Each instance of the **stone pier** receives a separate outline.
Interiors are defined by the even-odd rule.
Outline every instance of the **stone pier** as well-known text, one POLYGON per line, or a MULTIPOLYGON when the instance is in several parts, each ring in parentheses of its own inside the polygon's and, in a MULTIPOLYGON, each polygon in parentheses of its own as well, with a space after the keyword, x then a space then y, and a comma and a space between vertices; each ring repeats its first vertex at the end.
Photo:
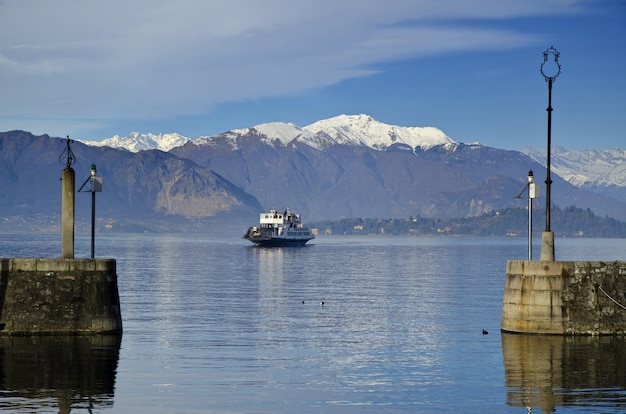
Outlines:
POLYGON ((115 259, 106 259, 0 258, 0 335, 73 335, 122 334, 122 326, 115 259))
POLYGON ((596 262, 578 261, 574 262, 513 260, 507 262, 505 289, 503 299, 501 329, 505 332, 536 334, 605 335, 626 334, 626 262, 596 262))

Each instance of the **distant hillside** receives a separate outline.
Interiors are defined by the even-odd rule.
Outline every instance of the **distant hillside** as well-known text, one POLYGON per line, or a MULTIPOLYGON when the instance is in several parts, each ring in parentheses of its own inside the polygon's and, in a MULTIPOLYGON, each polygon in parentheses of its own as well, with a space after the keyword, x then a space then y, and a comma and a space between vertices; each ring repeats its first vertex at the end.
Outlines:
MULTIPOLYGON (((320 234, 348 235, 369 234, 408 235, 461 235, 484 236, 511 236, 528 237, 528 211, 524 208, 508 208, 487 213, 474 217, 447 219, 439 219, 416 217, 387 219, 355 218, 310 223, 311 227, 317 228, 320 234)), ((626 222, 608 218, 598 217, 589 210, 584 210, 571 206, 564 209, 555 208, 551 210, 551 228, 555 233, 556 237, 585 237, 622 238, 626 237, 626 222)), ((544 229, 545 219, 544 210, 537 208, 533 215, 533 234, 538 237, 544 229)))

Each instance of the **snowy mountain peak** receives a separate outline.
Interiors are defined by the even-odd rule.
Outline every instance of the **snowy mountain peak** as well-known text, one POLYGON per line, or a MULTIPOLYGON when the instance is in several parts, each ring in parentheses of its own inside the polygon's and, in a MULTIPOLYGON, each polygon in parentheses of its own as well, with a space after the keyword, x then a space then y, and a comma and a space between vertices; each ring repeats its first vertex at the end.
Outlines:
POLYGON ((271 122, 257 125, 250 128, 234 130, 230 131, 232 133, 232 137, 243 136, 250 134, 255 134, 264 137, 263 141, 269 144, 277 140, 283 145, 286 145, 302 134, 304 130, 292 123, 276 122, 271 122))
POLYGON ((303 128, 308 131, 317 134, 323 133, 331 137, 339 144, 363 146, 381 150, 394 144, 405 144, 412 148, 418 148, 427 149, 439 145, 451 144, 455 142, 436 127, 406 127, 384 124, 367 115, 360 115, 342 115, 328 119, 319 121, 303 128))
POLYGON ((137 152, 145 150, 156 149, 167 152, 173 148, 183 145, 190 139, 177 133, 167 134, 160 134, 156 135, 151 133, 143 134, 136 132, 131 132, 127 137, 121 137, 118 135, 99 141, 81 141, 88 145, 101 147, 105 146, 125 149, 131 152, 137 152))

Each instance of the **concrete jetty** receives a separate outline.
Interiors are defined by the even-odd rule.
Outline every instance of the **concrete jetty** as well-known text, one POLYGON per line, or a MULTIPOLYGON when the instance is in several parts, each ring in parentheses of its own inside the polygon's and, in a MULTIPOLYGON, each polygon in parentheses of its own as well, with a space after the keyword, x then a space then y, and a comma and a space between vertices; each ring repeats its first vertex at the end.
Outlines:
POLYGON ((626 262, 574 261, 548 261, 512 260, 507 262, 505 286, 503 300, 501 328, 503 332, 534 334, 587 335, 624 335, 626 331, 626 262))
POLYGON ((85 335, 122 333, 122 325, 116 271, 116 260, 109 259, 0 258, 0 335, 85 335))

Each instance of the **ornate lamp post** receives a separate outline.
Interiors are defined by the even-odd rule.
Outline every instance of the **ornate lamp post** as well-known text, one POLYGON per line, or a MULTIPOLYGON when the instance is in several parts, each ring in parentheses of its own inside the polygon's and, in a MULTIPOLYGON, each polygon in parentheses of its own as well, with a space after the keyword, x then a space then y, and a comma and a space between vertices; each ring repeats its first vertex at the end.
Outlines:
POLYGON ((542 236, 542 241, 541 260, 549 260, 554 261, 554 236, 550 228, 551 185, 552 182, 550 173, 551 141, 551 114, 553 109, 551 104, 552 96, 552 85, 560 74, 561 70, 561 66, 558 61, 560 53, 552 46, 543 52, 543 61, 540 67, 540 71, 544 78, 548 84, 548 105, 547 110, 548 114, 547 131, 547 160, 546 195, 546 226, 545 231, 542 236))

